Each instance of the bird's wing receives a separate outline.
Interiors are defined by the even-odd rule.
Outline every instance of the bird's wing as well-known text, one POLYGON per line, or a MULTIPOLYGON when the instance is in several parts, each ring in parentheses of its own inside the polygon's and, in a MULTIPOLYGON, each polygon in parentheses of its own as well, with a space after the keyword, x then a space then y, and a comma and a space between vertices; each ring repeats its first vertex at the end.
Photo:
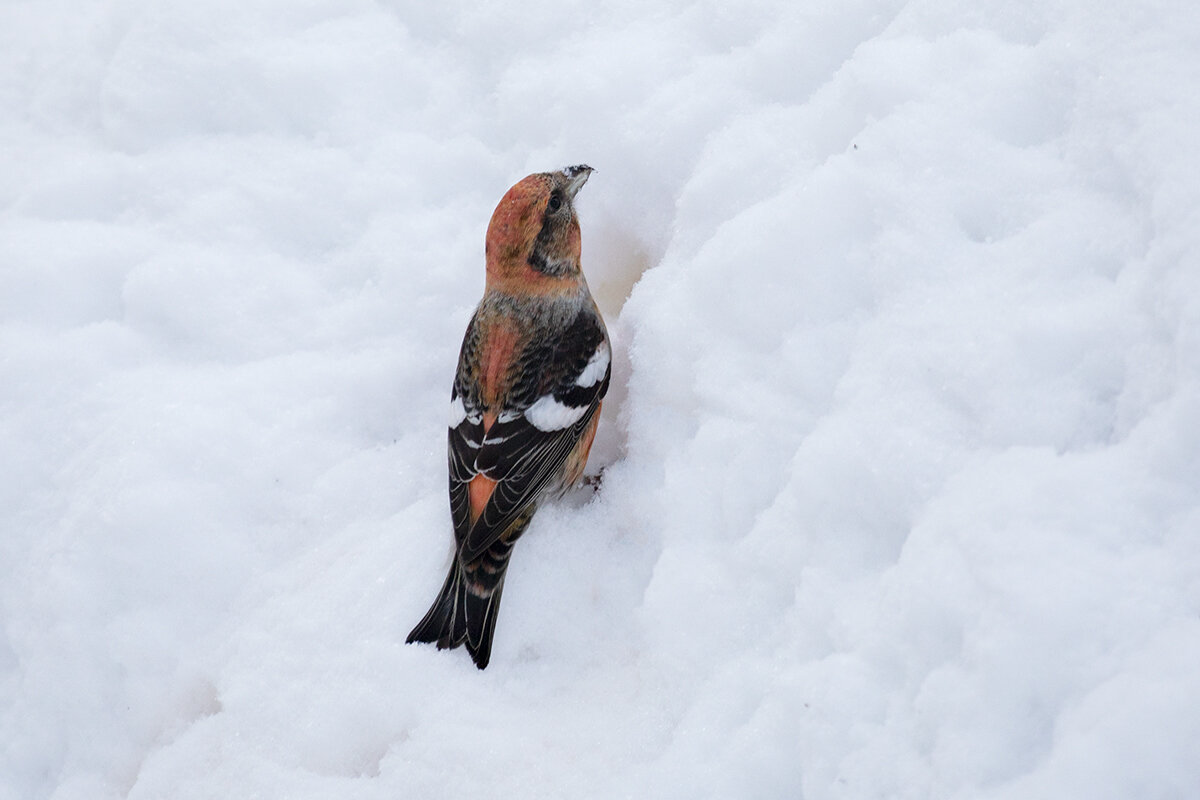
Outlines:
MULTIPOLYGON (((511 393, 512 401, 478 440, 462 439, 467 444, 457 450, 465 457, 474 452, 474 473, 495 482, 489 497, 461 543, 460 557, 466 563, 485 551, 545 490, 561 477, 565 461, 590 425, 608 388, 611 372, 610 351, 603 325, 597 316, 583 315, 557 341, 540 343, 541 352, 525 359, 531 365, 511 393)), ((459 502, 466 500, 469 512, 469 490, 461 489, 459 502)), ((452 488, 452 506, 456 495, 452 488)))
POLYGON ((451 417, 448 438, 449 496, 456 545, 461 547, 471 526, 470 513, 469 482, 479 473, 475 463, 485 436, 482 415, 478 408, 467 409, 456 388, 451 399, 451 417))
POLYGON ((470 481, 478 474, 476 460, 484 438, 483 410, 479 386, 472 373, 482 346, 477 311, 469 323, 461 346, 458 367, 451 397, 448 442, 449 497, 456 547, 461 547, 471 526, 469 492, 470 481))

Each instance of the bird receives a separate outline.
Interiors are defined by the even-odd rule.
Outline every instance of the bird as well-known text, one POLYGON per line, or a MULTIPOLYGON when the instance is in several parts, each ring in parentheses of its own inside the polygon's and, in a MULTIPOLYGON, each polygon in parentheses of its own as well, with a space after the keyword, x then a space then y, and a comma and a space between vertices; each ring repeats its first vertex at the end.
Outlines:
POLYGON ((584 164, 527 176, 511 187, 500 200, 489 222, 485 242, 486 279, 484 293, 465 331, 450 397, 448 437, 449 502, 454 539, 454 557, 437 599, 407 638, 407 643, 436 643, 439 650, 465 645, 479 670, 488 666, 505 576, 513 549, 541 504, 564 494, 581 479, 596 432, 602 405, 611 380, 611 346, 607 329, 581 269, 581 230, 573 202, 594 169, 584 164))

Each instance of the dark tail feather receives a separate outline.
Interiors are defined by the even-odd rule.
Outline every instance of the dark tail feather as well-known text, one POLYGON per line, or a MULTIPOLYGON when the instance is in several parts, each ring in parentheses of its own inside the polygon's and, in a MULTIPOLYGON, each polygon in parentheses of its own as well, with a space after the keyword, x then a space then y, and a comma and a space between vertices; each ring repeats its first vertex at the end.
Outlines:
POLYGON ((464 608, 465 585, 459 560, 455 556, 448 575, 438 596, 425 616, 408 635, 406 642, 437 643, 438 649, 453 648, 461 644, 466 637, 467 629, 464 608))
POLYGON ((500 580, 488 596, 480 596, 468 591, 464 592, 466 631, 466 645, 476 666, 482 670, 489 664, 493 638, 503 586, 503 574, 500 580))
POLYGON ((460 561, 455 558, 440 593, 425 616, 408 635, 406 642, 436 643, 439 649, 454 648, 465 643, 478 669, 484 669, 489 662, 498 609, 503 585, 503 575, 490 594, 481 595, 469 590, 460 561))

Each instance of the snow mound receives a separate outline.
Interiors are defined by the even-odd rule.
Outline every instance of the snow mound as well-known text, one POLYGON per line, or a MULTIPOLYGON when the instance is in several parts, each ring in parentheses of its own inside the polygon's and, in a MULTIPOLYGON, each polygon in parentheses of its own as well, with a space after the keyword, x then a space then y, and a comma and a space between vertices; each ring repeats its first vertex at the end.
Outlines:
POLYGON ((0 252, 0 391, 3 468, 0 556, 0 798, 434 797, 1191 798, 1200 795, 1200 270, 1200 14, 1181 0, 1129 5, 903 2, 698 4, 526 3, 519 9, 468 4, 113 1, 84 7, 56 0, 0 8, 0 252), (463 654, 402 644, 442 581, 450 538, 445 493, 445 409, 460 336, 483 285, 483 231, 496 200, 521 175, 585 161, 598 169, 579 198, 586 272, 613 334, 613 382, 591 464, 604 483, 542 510, 514 554, 490 668, 480 674, 463 654))

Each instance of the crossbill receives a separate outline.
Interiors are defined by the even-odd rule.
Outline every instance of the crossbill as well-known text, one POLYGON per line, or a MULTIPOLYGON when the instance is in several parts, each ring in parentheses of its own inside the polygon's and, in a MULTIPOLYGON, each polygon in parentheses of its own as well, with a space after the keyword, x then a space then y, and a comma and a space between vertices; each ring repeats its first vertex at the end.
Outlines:
POLYGON ((465 645, 479 670, 489 663, 497 614, 511 552, 541 503, 562 494, 580 479, 587 461, 611 375, 611 350, 606 328, 580 267, 581 233, 573 201, 593 170, 582 165, 528 176, 507 191, 492 214, 486 237, 486 282, 484 294, 465 332, 451 394, 448 439, 449 497, 456 552, 443 587, 427 614, 408 636, 407 642, 436 642, 439 649, 465 645))

